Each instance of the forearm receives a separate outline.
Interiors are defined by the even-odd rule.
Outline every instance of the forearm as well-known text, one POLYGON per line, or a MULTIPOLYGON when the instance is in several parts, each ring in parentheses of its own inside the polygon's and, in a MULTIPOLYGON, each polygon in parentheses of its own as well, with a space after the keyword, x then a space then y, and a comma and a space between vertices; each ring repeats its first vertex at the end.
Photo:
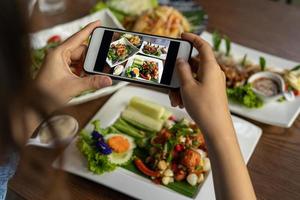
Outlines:
POLYGON ((210 157, 212 168, 215 191, 217 199, 244 200, 251 199, 256 199, 252 184, 244 161, 239 147, 233 126, 229 117, 228 120, 223 124, 219 124, 211 128, 211 132, 208 128, 206 133, 204 133, 207 146, 210 157))

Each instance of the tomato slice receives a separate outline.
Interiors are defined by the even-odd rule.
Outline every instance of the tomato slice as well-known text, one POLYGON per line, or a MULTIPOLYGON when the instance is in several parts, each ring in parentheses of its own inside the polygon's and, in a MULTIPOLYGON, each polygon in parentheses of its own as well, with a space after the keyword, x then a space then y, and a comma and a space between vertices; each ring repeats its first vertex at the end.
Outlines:
POLYGON ((58 35, 54 35, 52 36, 47 40, 47 44, 54 43, 60 43, 62 40, 60 36, 58 35))

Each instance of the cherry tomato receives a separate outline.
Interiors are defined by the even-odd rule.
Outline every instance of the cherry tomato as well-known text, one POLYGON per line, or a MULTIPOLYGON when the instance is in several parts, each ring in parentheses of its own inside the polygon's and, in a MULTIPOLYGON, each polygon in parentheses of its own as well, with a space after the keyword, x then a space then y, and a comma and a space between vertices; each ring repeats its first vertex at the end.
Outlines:
POLYGON ((58 35, 54 35, 47 40, 47 44, 53 43, 57 43, 61 42, 61 37, 58 35))
POLYGON ((176 117, 173 115, 172 115, 167 119, 169 120, 176 121, 176 117))
POLYGON ((175 147, 175 151, 178 152, 180 152, 184 149, 182 145, 181 144, 177 144, 175 147))

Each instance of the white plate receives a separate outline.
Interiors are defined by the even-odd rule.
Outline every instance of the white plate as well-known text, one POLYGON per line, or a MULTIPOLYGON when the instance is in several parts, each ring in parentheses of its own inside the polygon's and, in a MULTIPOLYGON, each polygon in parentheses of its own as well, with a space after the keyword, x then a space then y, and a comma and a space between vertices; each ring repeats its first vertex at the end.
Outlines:
MULTIPOLYGON (((64 162, 63 166, 60 167, 66 171, 88 179, 129 195, 138 199, 151 200, 155 199, 174 200, 178 199, 187 200, 191 199, 167 188, 159 185, 153 184, 149 179, 142 177, 122 168, 119 168, 112 172, 101 175, 96 175, 88 171, 86 159, 82 155, 76 148, 76 138, 66 149, 63 154, 64 162)), ((124 110, 130 99, 134 96, 138 96, 156 102, 169 108, 178 117, 189 117, 185 110, 181 110, 177 108, 170 108, 169 98, 166 94, 150 90, 128 86, 120 90, 110 98, 107 102, 96 114, 91 121, 97 119, 101 120, 102 127, 106 127, 112 124, 119 116, 122 110, 124 110)), ((237 135, 237 136, 245 162, 248 162, 260 137, 262 132, 260 128, 248 122, 233 116, 233 120, 237 135)), ((212 173, 210 172, 195 199, 204 200, 210 200, 215 199, 212 177, 212 173)), ((92 131, 93 127, 90 123, 84 128, 88 131, 92 131)), ((59 168, 58 158, 53 164, 54 167, 59 168)))
POLYGON ((139 50, 139 49, 129 42, 126 38, 123 37, 119 39, 113 42, 112 42, 110 46, 112 45, 119 44, 123 44, 127 46, 130 46, 132 49, 132 53, 128 55, 126 59, 123 60, 118 62, 112 63, 112 61, 107 58, 106 57, 106 62, 108 63, 111 68, 113 68, 113 67, 123 63, 127 61, 130 57, 134 56, 139 50))
MULTIPOLYGON (((272 125, 284 127, 288 127, 292 126, 293 122, 297 117, 300 111, 300 97, 296 97, 295 101, 289 102, 288 101, 282 102, 274 102, 266 103, 262 108, 254 109, 249 109, 243 106, 230 102, 230 110, 234 113, 244 116, 257 121, 272 125)), ((268 67, 278 68, 278 71, 282 71, 284 69, 290 69, 294 67, 299 64, 299 63, 264 53, 254 49, 248 48, 238 44, 232 43, 231 47, 232 47, 231 53, 237 60, 242 59, 245 54, 247 54, 247 58, 257 64, 260 56, 265 57, 268 67)), ((211 44, 211 33, 205 32, 200 36, 211 44)), ((226 49, 223 41, 221 49, 226 49)))
MULTIPOLYGON (((140 48, 140 52, 139 50, 140 53, 145 55, 148 56, 161 59, 165 60, 167 55, 167 53, 166 54, 162 54, 159 56, 154 55, 150 54, 147 54, 143 52, 143 48, 147 43, 147 41, 143 41, 143 42, 140 48)), ((159 48, 162 48, 166 46, 155 44, 156 43, 152 43, 152 45, 159 46, 159 48)), ((166 53, 167 51, 168 53, 168 48, 166 48, 166 53)))
MULTIPOLYGON (((157 80, 158 82, 159 83, 160 83, 163 71, 163 62, 161 60, 145 56, 139 55, 134 55, 136 56, 131 57, 126 64, 123 74, 123 76, 125 76, 126 70, 131 66, 132 66, 134 59, 136 58, 146 61, 152 61, 157 62, 158 66, 158 71, 159 75, 157 80)), ((145 79, 144 78, 138 77, 137 77, 137 79, 145 81, 150 81, 145 79)))
MULTIPOLYGON (((78 31, 87 24, 96 20, 101 20, 101 24, 104 26, 114 28, 125 29, 120 23, 108 9, 106 9, 73 21, 68 23, 62 24, 31 34, 31 44, 33 48, 39 48, 43 47, 47 44, 47 40, 54 35, 60 35, 63 40, 69 37, 78 31)), ((73 98, 69 103, 73 105, 75 104, 79 104, 96 99, 97 98, 110 94, 114 92, 118 89, 128 84, 127 82, 114 81, 114 85, 110 87, 104 88, 97 91, 73 98)))

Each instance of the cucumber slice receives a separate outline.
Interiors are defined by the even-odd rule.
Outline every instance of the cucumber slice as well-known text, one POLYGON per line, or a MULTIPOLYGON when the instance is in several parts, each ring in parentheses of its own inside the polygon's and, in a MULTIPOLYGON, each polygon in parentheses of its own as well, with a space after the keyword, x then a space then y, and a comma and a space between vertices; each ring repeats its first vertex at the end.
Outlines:
POLYGON ((131 107, 129 107, 124 111, 122 112, 121 117, 127 121, 133 124, 137 123, 136 124, 144 126, 148 128, 148 130, 156 131, 160 131, 163 125, 163 120, 159 119, 154 119, 146 115, 131 107))
POLYGON ((129 107, 132 107, 144 114, 155 119, 161 119, 161 118, 165 112, 165 108, 164 107, 147 100, 145 100, 139 97, 134 97, 130 100, 129 105, 129 107))
POLYGON ((120 165, 126 164, 131 158, 133 154, 133 150, 130 150, 124 153, 118 153, 114 152, 108 155, 108 157, 109 161, 113 164, 120 165))

